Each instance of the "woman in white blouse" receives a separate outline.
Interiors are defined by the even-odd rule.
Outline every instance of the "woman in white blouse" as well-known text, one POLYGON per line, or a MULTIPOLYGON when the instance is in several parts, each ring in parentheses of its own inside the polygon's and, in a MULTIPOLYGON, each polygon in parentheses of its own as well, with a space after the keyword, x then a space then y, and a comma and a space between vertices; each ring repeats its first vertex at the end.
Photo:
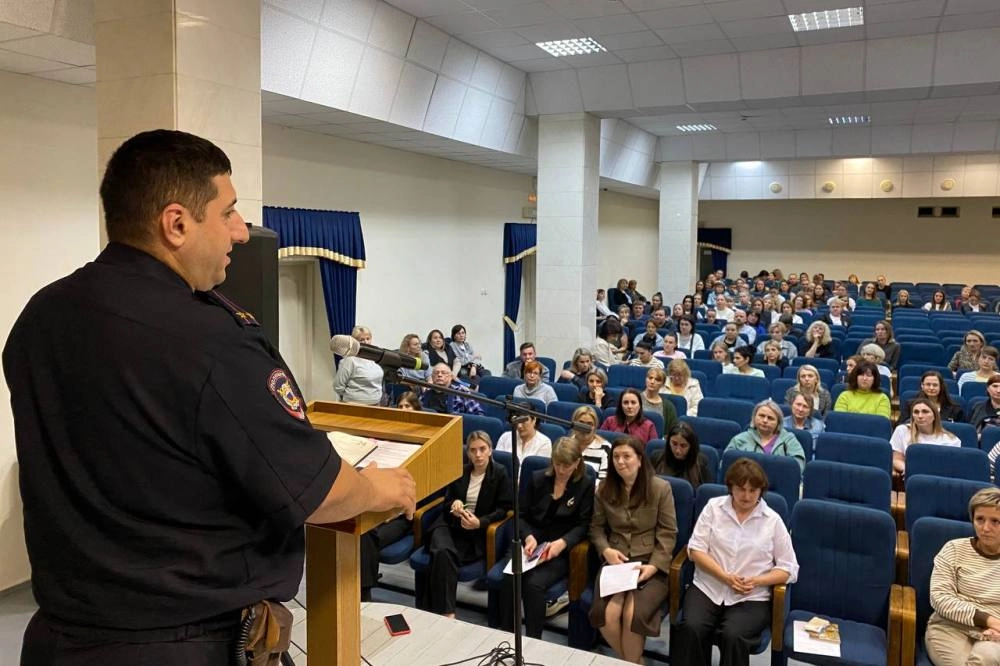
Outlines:
POLYGON ((704 349, 704 342, 701 336, 695 332, 695 323, 694 318, 690 315, 685 315, 678 320, 677 348, 687 351, 689 356, 693 358, 694 352, 704 349))
MULTIPOLYGON (((551 457, 552 443, 548 437, 536 429, 537 421, 535 417, 529 416, 524 420, 516 424, 518 443, 518 459, 522 461, 528 456, 538 456, 551 457)), ((511 431, 505 431, 500 437, 494 450, 512 452, 511 431)))
POLYGON ((938 408, 928 398, 916 398, 910 405, 910 421, 895 428, 889 440, 893 450, 893 475, 901 478, 905 470, 905 456, 907 448, 915 444, 932 444, 957 447, 962 445, 959 438, 943 428, 938 408))
POLYGON ((712 643, 718 633, 720 639, 720 666, 748 666, 751 649, 771 619, 771 586, 795 582, 799 568, 789 534, 779 515, 766 504, 761 495, 769 485, 765 472, 757 463, 743 457, 731 465, 724 479, 730 494, 709 500, 699 517, 687 547, 689 557, 695 564, 694 580, 685 595, 682 621, 671 631, 671 663, 675 666, 711 666, 712 643))
POLYGON ((699 381, 691 376, 691 372, 687 363, 681 359, 675 359, 668 364, 666 369, 668 380, 664 391, 674 395, 681 395, 687 400, 687 416, 698 417, 698 407, 703 395, 699 381))

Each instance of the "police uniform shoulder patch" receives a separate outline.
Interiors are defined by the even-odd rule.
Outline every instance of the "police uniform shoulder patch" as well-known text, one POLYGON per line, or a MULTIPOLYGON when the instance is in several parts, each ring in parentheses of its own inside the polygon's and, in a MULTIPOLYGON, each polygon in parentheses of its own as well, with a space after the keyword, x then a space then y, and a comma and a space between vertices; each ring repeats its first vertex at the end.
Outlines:
POLYGON ((259 323, 255 318, 253 314, 245 310, 217 290, 210 291, 214 301, 228 311, 242 327, 260 327, 259 323))
POLYGON ((271 371, 267 381, 268 390, 285 411, 295 418, 304 421, 306 417, 303 400, 297 393, 291 380, 283 369, 277 368, 271 371))

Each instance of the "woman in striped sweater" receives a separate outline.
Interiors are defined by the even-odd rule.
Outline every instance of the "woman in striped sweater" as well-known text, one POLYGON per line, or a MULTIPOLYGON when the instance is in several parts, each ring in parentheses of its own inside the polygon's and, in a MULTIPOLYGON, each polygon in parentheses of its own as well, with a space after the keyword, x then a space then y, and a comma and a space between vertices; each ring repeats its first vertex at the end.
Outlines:
POLYGON ((930 601, 934 611, 928 622, 925 639, 928 654, 935 666, 1000 665, 1000 488, 988 488, 979 491, 970 499, 969 510, 976 536, 948 541, 935 558, 930 590, 930 601))

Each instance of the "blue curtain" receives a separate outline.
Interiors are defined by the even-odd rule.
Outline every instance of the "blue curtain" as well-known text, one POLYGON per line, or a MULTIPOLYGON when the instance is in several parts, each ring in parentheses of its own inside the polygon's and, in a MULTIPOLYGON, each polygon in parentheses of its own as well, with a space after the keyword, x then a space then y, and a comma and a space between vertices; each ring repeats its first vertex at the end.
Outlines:
MULTIPOLYGON (((732 230, 728 228, 697 228, 697 244, 699 248, 708 248, 712 250, 712 271, 722 269, 728 276, 727 268, 728 256, 732 249, 732 230)), ((704 276, 697 275, 699 279, 704 276)))
POLYGON ((520 303, 520 294, 522 278, 522 260, 536 251, 537 228, 535 224, 527 223, 505 223, 504 228, 504 236, 503 259, 505 266, 504 337, 504 366, 513 361, 516 355, 514 330, 516 326, 520 303))
POLYGON ((298 256, 319 257, 320 268, 330 335, 350 334, 356 319, 357 285, 357 270, 365 267, 366 257, 359 213, 284 208, 265 206, 263 210, 264 226, 275 231, 279 237, 279 258, 298 256))

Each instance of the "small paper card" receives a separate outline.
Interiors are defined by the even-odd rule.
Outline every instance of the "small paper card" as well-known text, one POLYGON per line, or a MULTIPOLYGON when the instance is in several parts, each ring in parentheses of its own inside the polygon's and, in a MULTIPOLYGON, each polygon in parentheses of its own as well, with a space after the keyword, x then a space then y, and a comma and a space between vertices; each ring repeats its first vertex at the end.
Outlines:
POLYGON ((820 655, 840 658, 841 655, 840 644, 816 638, 806 630, 806 621, 793 621, 793 630, 794 650, 799 653, 820 655))
POLYGON ((621 592, 637 589, 641 565, 637 562, 628 562, 620 565, 607 565, 601 569, 600 586, 601 596, 606 597, 621 592))

